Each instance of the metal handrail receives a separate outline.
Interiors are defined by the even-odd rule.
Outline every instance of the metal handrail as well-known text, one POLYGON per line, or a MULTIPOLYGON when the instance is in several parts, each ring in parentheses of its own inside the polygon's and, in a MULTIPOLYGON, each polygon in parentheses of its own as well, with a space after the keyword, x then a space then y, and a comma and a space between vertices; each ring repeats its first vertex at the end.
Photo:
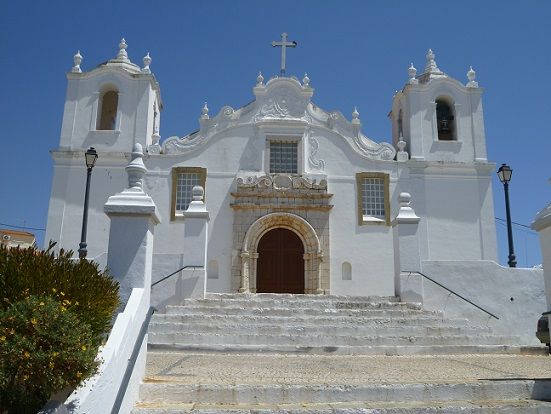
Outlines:
POLYGON ((166 276, 155 282, 151 284, 151 287, 153 287, 163 281, 174 275, 183 270, 187 268, 204 268, 204 266, 189 265, 181 268, 166 276))
POLYGON ((416 272, 408 271, 403 271, 409 273, 410 275, 414 273, 418 274, 424 277, 439 286, 463 300, 474 306, 492 317, 498 320, 500 318, 480 306, 476 304, 470 300, 457 293, 443 285, 430 277, 426 275, 421 272, 415 271, 416 272))

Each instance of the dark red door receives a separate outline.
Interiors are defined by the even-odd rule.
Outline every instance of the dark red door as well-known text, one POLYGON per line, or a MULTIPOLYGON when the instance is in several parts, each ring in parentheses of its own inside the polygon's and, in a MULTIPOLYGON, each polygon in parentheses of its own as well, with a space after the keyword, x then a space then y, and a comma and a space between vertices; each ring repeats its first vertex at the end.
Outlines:
POLYGON ((261 239, 258 246, 258 251, 259 255, 257 263, 257 293, 304 293, 305 282, 304 279, 304 248, 301 240, 295 233, 287 229, 281 228, 276 228, 266 233, 261 239))

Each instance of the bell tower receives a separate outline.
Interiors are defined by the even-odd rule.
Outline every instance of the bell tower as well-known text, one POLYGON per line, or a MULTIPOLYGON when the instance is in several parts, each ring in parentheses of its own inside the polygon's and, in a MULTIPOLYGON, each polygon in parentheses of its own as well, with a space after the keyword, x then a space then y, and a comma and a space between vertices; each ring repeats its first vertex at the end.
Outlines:
POLYGON ((83 58, 79 51, 74 57, 74 65, 67 75, 68 83, 60 141, 60 149, 78 151, 93 146, 99 151, 120 152, 130 150, 135 143, 139 143, 145 148, 153 144, 157 144, 159 139, 159 113, 162 107, 159 85, 150 69, 151 59, 148 53, 143 59, 144 66, 141 68, 129 60, 126 41, 122 38, 116 57, 101 64, 89 71, 82 71, 81 66, 83 58))
POLYGON ((426 55, 426 64, 422 74, 417 75, 417 70, 412 63, 408 70, 409 80, 402 90, 394 95, 391 115, 393 142, 397 146, 401 135, 412 160, 470 162, 487 162, 482 103, 482 90, 475 81, 476 73, 471 67, 467 74, 468 82, 464 85, 442 72, 437 66, 434 53, 430 49, 426 55))

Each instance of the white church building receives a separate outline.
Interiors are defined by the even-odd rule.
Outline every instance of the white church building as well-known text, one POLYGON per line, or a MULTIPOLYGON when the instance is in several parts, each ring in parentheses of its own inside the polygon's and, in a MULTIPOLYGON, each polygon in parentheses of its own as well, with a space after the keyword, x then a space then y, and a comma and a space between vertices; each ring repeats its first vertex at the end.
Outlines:
POLYGON ((199 291, 216 292, 284 293, 368 296, 400 296, 436 309, 492 323, 486 313, 444 290, 440 285, 470 300, 498 317, 505 332, 513 321, 527 343, 537 343, 533 333, 538 315, 545 310, 542 269, 509 269, 497 265, 497 248, 491 177, 497 165, 487 159, 482 93, 471 67, 464 82, 449 77, 437 66, 434 53, 429 49, 422 72, 411 66, 404 87, 392 97, 389 116, 393 143, 378 142, 363 134, 360 114, 355 108, 349 116, 324 110, 315 104, 314 89, 307 74, 301 79, 285 75, 284 59, 280 75, 267 80, 260 73, 252 86, 252 102, 240 108, 223 107, 215 115, 205 104, 198 118, 199 130, 181 137, 160 138, 161 88, 151 70, 149 54, 143 60, 143 68, 130 61, 123 38, 116 57, 87 71, 81 69, 82 56, 77 52, 72 70, 67 74, 68 84, 59 147, 52 151, 54 173, 45 240, 56 240, 62 248, 76 249, 80 240, 85 176, 84 151, 93 146, 99 155, 92 177, 88 231, 88 257, 105 264, 109 241, 110 219, 103 211, 107 199, 127 186, 126 168, 134 144, 142 144, 146 169, 143 188, 155 203, 161 221, 155 228, 152 265, 153 282, 189 264, 205 267, 180 271, 179 276, 158 285, 151 294, 157 307, 178 301, 199 291), (204 187, 204 202, 210 218, 205 262, 191 263, 183 244, 188 210, 194 185, 204 187))

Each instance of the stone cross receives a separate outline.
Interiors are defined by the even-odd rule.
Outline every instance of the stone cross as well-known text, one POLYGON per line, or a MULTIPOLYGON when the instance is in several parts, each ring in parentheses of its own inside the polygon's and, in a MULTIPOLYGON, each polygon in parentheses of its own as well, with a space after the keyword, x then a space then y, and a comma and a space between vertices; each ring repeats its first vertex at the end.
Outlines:
POLYGON ((280 47, 282 48, 281 59, 281 69, 280 73, 282 77, 285 75, 286 53, 286 47, 290 47, 294 48, 298 45, 296 41, 288 42, 287 39, 288 34, 284 32, 281 36, 282 40, 281 42, 272 41, 272 46, 275 47, 280 47))

